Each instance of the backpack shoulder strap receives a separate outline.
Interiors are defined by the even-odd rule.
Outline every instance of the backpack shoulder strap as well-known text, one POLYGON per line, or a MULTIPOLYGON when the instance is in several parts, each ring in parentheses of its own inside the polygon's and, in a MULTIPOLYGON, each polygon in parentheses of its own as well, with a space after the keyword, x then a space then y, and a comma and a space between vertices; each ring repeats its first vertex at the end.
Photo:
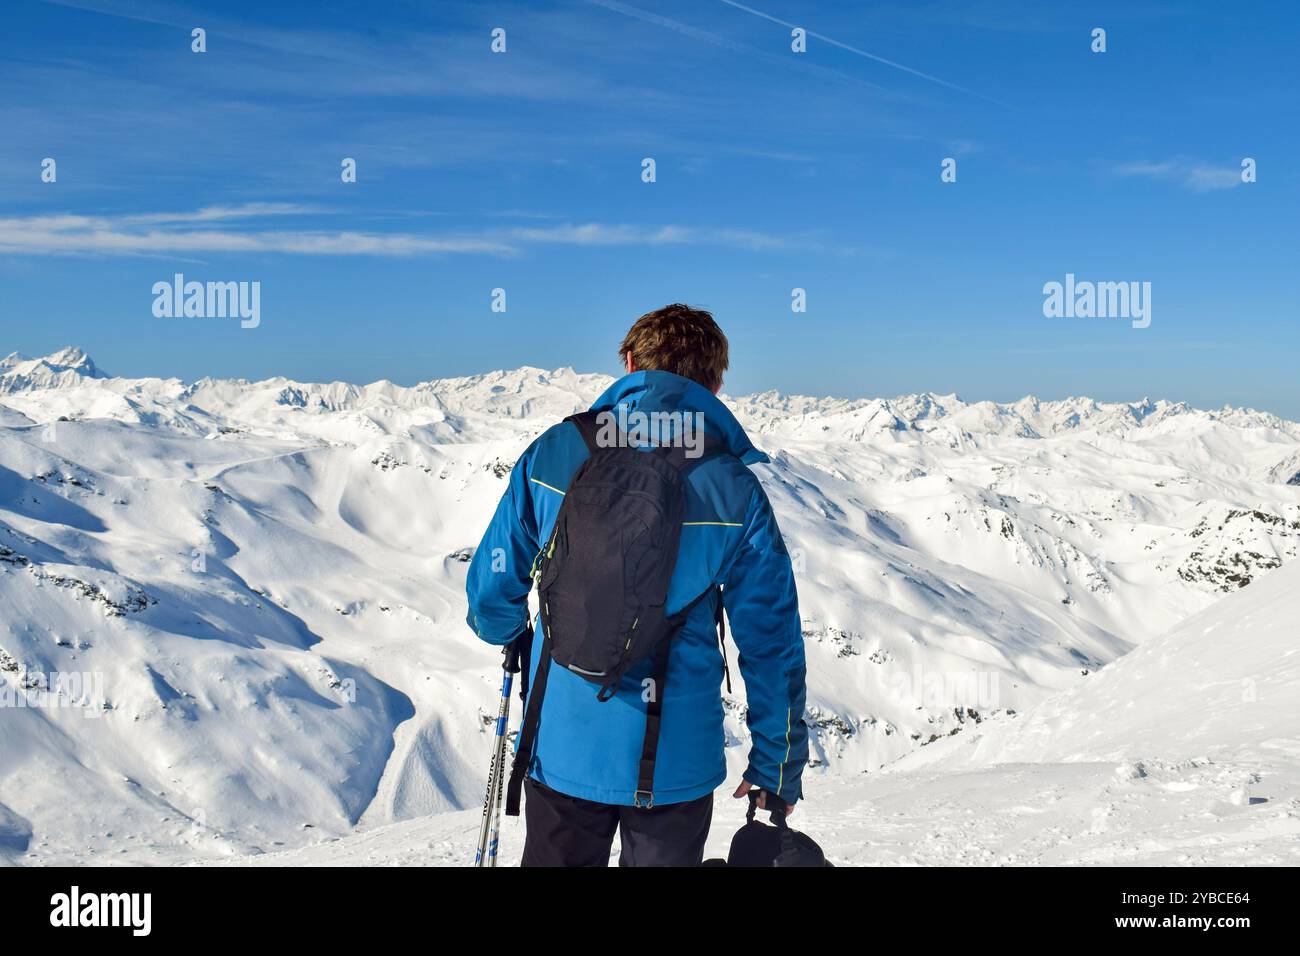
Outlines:
MULTIPOLYGON (((638 770, 637 788, 634 797, 634 805, 639 808, 650 809, 654 807, 653 786, 662 712, 662 703, 673 639, 692 609, 702 601, 712 596, 716 599, 715 624, 719 631, 719 641, 722 641, 722 617, 723 611, 720 586, 712 584, 672 617, 673 630, 669 637, 655 652, 651 673, 653 694, 647 702, 646 724, 638 770)), ((727 670, 725 648, 723 654, 724 670, 727 670)), ((727 676, 727 686, 730 693, 729 670, 727 676)))
POLYGON ((600 412, 593 410, 573 414, 567 417, 562 421, 571 422, 577 428, 589 452, 594 455, 599 447, 597 443, 597 434, 599 430, 598 419, 600 412))
MULTIPOLYGON (((523 783, 528 774, 535 748, 542 704, 550 668, 551 654, 549 635, 543 621, 543 638, 537 667, 532 677, 532 685, 527 691, 522 722, 516 740, 516 748, 506 786, 505 815, 510 816, 519 816, 523 783)), ((523 656, 522 663, 524 679, 521 683, 521 696, 523 696, 523 686, 527 685, 533 635, 531 625, 528 630, 526 648, 529 656, 523 656)))

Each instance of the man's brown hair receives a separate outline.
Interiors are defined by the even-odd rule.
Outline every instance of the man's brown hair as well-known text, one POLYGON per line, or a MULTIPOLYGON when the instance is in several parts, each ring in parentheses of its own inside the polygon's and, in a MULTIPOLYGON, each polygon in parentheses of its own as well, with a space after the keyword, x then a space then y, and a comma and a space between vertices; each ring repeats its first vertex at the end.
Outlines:
POLYGON ((728 340, 709 312, 678 303, 669 305, 640 317, 631 327, 620 346, 620 356, 630 353, 636 370, 662 370, 686 377, 713 391, 721 387, 723 373, 729 366, 728 340))

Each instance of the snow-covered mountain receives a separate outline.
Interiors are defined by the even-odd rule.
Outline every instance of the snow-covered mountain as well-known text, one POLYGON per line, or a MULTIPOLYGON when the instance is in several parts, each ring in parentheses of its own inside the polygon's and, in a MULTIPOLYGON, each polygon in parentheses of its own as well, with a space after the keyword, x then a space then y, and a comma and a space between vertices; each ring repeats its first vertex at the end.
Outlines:
MULTIPOLYGON (((169 862, 295 847, 480 803, 496 694, 496 653, 474 642, 464 625, 464 568, 519 452, 552 422, 589 403, 609 377, 527 368, 412 385, 113 378, 75 348, 42 358, 0 360, 0 695, 0 860, 169 862)), ((814 775, 830 789, 906 756, 917 761, 973 728, 1020 724, 1020 713, 1057 693, 1094 683, 1113 661, 1294 557, 1300 544, 1300 425, 1247 409, 1198 410, 1166 402, 1022 401, 1003 405, 929 394, 854 401, 763 393, 727 401, 773 463, 758 470, 794 556, 808 648, 814 775)), ((738 775, 746 746, 741 686, 729 702, 728 750, 738 775)))
MULTIPOLYGON (((1014 718, 970 719, 955 733, 868 776, 826 773, 811 785, 792 822, 815 837, 837 865, 1298 865, 1300 859, 1300 569, 1298 562, 1224 599, 1083 681, 1014 718)), ((409 865, 462 863, 478 832, 479 811, 467 810, 380 826, 339 839, 231 863, 281 865, 409 865)), ((744 807, 719 793, 706 854, 723 858, 744 807)), ((517 863, 524 839, 519 822, 506 819, 501 842, 506 863, 517 863)))

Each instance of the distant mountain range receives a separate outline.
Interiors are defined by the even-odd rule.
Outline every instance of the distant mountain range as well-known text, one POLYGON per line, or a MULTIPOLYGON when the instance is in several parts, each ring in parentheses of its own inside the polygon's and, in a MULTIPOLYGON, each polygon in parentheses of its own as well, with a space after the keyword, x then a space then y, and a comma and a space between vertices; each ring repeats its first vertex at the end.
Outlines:
MULTIPOLYGON (((44 358, 0 360, 0 693, 55 691, 41 706, 0 706, 0 857, 19 862, 172 862, 301 846, 379 825, 471 807, 481 801, 498 655, 476 643, 464 625, 464 568, 520 451, 549 425, 593 401, 610 377, 530 368, 403 385, 112 378, 71 347, 44 358), (84 673, 95 694, 71 695, 58 679, 84 673)), ((940 740, 997 728, 1060 691, 1077 691, 1116 659, 1297 556, 1300 546, 1300 424, 1248 409, 1199 410, 1162 400, 1104 404, 1086 398, 994 404, 926 393, 890 399, 813 398, 766 393, 725 400, 773 464, 757 467, 795 560, 809 661, 812 781, 843 782, 905 757, 914 761, 940 740)), ((742 686, 727 700, 730 765, 738 776, 747 744, 742 686)))

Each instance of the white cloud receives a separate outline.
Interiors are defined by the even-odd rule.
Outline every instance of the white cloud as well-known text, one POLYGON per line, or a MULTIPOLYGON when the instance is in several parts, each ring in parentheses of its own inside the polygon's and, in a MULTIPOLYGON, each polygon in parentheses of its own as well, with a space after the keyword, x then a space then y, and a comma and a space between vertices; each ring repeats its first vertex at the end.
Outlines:
POLYGON ((259 203, 234 206, 209 206, 190 212, 163 212, 115 216, 92 216, 69 214, 0 218, 0 250, 13 254, 46 255, 130 255, 185 256, 208 253, 276 253, 296 255, 405 257, 454 254, 514 256, 530 245, 604 246, 717 245, 762 250, 783 247, 787 241, 758 232, 736 229, 706 229, 674 225, 648 226, 596 223, 506 227, 477 232, 439 235, 403 232, 371 232, 355 230, 302 230, 230 228, 255 218, 304 216, 324 212, 316 207, 282 203, 259 203), (206 223, 226 223, 228 228, 191 228, 206 223))
POLYGON ((321 207, 290 203, 247 203, 234 206, 207 206, 191 212, 157 213, 142 214, 122 217, 123 222, 147 224, 158 223, 209 222, 271 216, 299 215, 328 212, 321 207))
POLYGON ((569 224, 536 228, 516 228, 508 231, 510 237, 528 243, 594 246, 699 244, 735 246, 756 249, 771 249, 786 246, 785 240, 753 231, 730 229, 703 229, 671 225, 645 227, 641 226, 590 223, 579 225, 569 224))
POLYGON ((1120 176, 1156 179, 1175 183, 1197 192, 1202 192, 1232 188, 1242 183, 1240 169, 1227 166, 1217 166, 1180 157, 1159 162, 1135 161, 1117 166, 1114 171, 1120 176))

